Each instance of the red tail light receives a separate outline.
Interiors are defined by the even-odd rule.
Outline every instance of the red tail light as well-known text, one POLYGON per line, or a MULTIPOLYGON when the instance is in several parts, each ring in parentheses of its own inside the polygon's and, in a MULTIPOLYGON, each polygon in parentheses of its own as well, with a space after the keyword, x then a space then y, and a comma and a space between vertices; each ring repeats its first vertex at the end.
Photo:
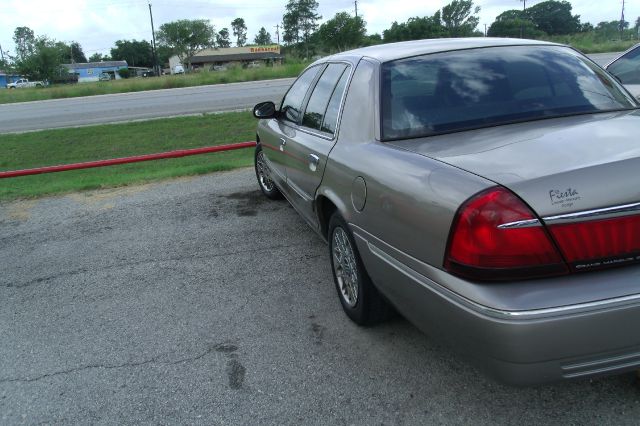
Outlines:
POLYGON ((577 270, 590 268, 611 266, 640 260, 640 215, 597 220, 576 223, 553 225, 549 226, 550 231, 567 261, 577 270))
POLYGON ((497 187, 481 192, 464 203, 459 209, 450 234, 447 254, 445 258, 445 268, 451 272, 472 279, 495 280, 530 278, 568 273, 566 265, 546 231, 532 211, 517 197, 505 188, 497 187))

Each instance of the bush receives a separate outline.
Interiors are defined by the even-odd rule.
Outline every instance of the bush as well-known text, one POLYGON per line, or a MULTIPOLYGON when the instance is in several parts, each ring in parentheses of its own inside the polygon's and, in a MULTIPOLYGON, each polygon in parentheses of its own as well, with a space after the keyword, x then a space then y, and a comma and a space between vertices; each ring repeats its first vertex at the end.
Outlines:
POLYGON ((126 79, 130 77, 130 71, 128 68, 118 69, 118 73, 121 78, 126 79))

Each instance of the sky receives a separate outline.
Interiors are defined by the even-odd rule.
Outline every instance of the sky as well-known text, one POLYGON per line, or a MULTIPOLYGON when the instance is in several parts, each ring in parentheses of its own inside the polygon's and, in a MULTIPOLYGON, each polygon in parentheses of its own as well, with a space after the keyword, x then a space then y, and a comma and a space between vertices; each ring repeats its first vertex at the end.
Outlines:
MULTIPOLYGON (((3 51, 16 52, 12 38, 14 29, 19 26, 26 26, 32 29, 37 36, 44 35, 54 39, 67 42, 76 41, 80 43, 87 57, 95 53, 108 54, 116 40, 151 40, 151 29, 148 0, 79 0, 63 2, 47 0, 23 0, 12 7, 3 9, 0 15, 0 45, 3 51)), ((276 25, 281 22, 287 0, 249 0, 243 1, 227 0, 186 0, 182 1, 160 0, 151 0, 155 29, 164 23, 180 19, 209 19, 216 29, 229 28, 232 20, 237 17, 244 17, 248 30, 248 42, 252 40, 263 25, 276 41, 276 25)), ((431 15, 451 0, 358 0, 358 14, 363 16, 367 24, 368 34, 379 33, 390 27, 392 21, 403 22, 411 17, 431 15)), ((623 0, 572 0, 573 14, 581 15, 581 21, 596 24, 601 21, 620 20, 623 0)), ((522 7, 522 0, 474 0, 474 4, 481 7, 479 29, 484 31, 484 23, 488 27, 501 12, 522 7)), ((320 6, 318 11, 323 17, 322 21, 329 19, 342 10, 354 14, 354 0, 318 0, 320 6)), ((625 19, 633 24, 640 15, 640 0, 626 0, 625 19)), ((537 3, 543 0, 527 0, 527 7, 537 3)))

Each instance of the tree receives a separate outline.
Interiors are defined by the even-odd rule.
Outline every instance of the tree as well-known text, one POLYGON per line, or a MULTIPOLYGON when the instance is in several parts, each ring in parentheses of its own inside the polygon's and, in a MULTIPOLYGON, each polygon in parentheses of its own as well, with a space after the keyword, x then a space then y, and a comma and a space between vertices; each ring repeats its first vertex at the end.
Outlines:
POLYGON ((14 31, 13 39, 16 47, 16 60, 22 60, 32 54, 35 48, 35 42, 36 40, 34 32, 28 27, 17 27, 14 31))
POLYGON ((604 21, 597 24, 595 28, 596 35, 598 39, 605 40, 610 40, 615 38, 619 36, 619 31, 620 21, 612 21, 606 22, 604 21))
POLYGON ((361 16, 353 17, 345 12, 339 12, 331 19, 321 25, 318 31, 319 37, 323 45, 327 47, 331 50, 343 51, 349 48, 362 45, 366 34, 366 24, 361 16))
POLYGON ((442 21, 450 37, 467 37, 472 35, 479 22, 479 17, 475 16, 480 12, 480 6, 473 7, 473 0, 454 0, 450 3, 442 8, 442 21))
POLYGON ((0 70, 6 71, 10 69, 11 67, 11 63, 10 63, 8 58, 0 58, 0 70))
POLYGON ((80 44, 77 42, 73 42, 69 44, 62 42, 56 42, 56 46, 61 52, 61 56, 63 63, 86 63, 87 59, 80 44))
POLYGON ((538 38, 543 37, 545 33, 537 29, 534 23, 528 19, 516 18, 517 19, 497 20, 492 23, 487 32, 487 35, 491 37, 506 37, 517 38, 521 37, 532 38, 538 38))
POLYGON ((382 44, 382 36, 378 33, 377 33, 366 36, 363 42, 363 46, 368 46, 382 44))
POLYGON ((260 45, 268 45, 273 43, 271 37, 270 33, 266 31, 266 30, 263 26, 256 35, 254 39, 255 44, 260 45))
POLYGON ((235 18, 231 23, 233 33, 236 38, 236 45, 241 48, 246 42, 247 26, 246 28, 245 22, 243 18, 235 18))
POLYGON ((319 5, 316 0, 289 0, 286 6, 286 10, 283 16, 283 41, 288 44, 298 43, 302 40, 305 44, 306 56, 309 57, 309 40, 311 36, 318 28, 318 20, 323 17, 316 13, 319 5))
POLYGON ((215 31, 212 25, 206 20, 180 20, 163 24, 159 29, 157 33, 157 40, 163 45, 168 48, 178 56, 180 62, 187 63, 187 68, 191 68, 191 59, 194 55, 207 48, 212 48, 215 44, 215 31))
POLYGON ((392 42, 445 37, 447 33, 446 29, 442 24, 440 11, 437 11, 433 16, 417 17, 410 18, 404 23, 399 23, 394 21, 389 29, 383 31, 383 38, 385 43, 392 42))
POLYGON ((579 15, 571 15, 572 7, 570 2, 566 1, 547 0, 530 7, 526 11, 526 15, 535 25, 538 29, 550 35, 555 35, 572 34, 578 32, 580 28, 580 19, 579 15))
POLYGON ((496 17, 496 20, 492 23, 487 32, 487 35, 493 37, 509 37, 516 38, 520 37, 529 38, 538 38, 543 37, 545 33, 539 30, 533 22, 529 19, 527 13, 521 10, 507 10, 496 17))
POLYGON ((107 56, 96 52, 89 57, 89 62, 97 62, 104 61, 108 61, 111 59, 107 56))
POLYGON ((300 37, 299 14, 297 10, 292 8, 293 5, 292 0, 286 5, 287 11, 283 16, 283 42, 286 44, 299 43, 300 37))
POLYGON ((580 27, 579 32, 585 33, 588 32, 592 32, 596 29, 595 28, 591 23, 587 22, 586 23, 582 23, 580 27))
POLYGON ((229 31, 227 28, 222 28, 216 35, 216 43, 218 47, 223 48, 227 48, 231 47, 231 42, 229 36, 230 36, 229 31))
POLYGON ((41 80, 51 80, 54 76, 59 75, 62 71, 61 63, 66 59, 70 59, 71 55, 71 47, 62 42, 58 42, 43 36, 37 37, 31 29, 27 27, 17 27, 14 31, 14 40, 16 47, 16 55, 14 65, 15 71, 30 78, 41 80))
POLYGON ((138 41, 134 39, 132 40, 117 40, 114 47, 110 49, 111 56, 113 60, 125 60, 129 66, 149 67, 153 67, 153 55, 151 43, 144 40, 138 41))
POLYGON ((43 37, 35 38, 29 50, 31 52, 16 59, 15 67, 18 73, 37 80, 50 80, 64 72, 61 66, 64 54, 69 54, 65 44, 43 37), (61 43, 65 48, 61 48, 61 43))
POLYGON ((78 42, 72 42, 70 45, 73 59, 75 62, 86 63, 87 59, 85 54, 81 46, 78 42))

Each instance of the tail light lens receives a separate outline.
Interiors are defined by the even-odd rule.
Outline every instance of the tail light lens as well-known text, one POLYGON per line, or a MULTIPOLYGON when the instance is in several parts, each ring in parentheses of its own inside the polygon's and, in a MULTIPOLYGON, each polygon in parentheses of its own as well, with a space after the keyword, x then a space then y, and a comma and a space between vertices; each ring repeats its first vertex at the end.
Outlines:
POLYGON ((548 226, 550 231, 567 261, 577 270, 611 266, 640 260, 640 215, 630 216, 548 226))
POLYGON ((564 274, 568 272, 567 266, 546 231, 530 208, 510 191, 501 187, 495 187, 480 193, 465 202, 459 209, 451 230, 444 266, 448 271, 471 279, 490 280, 521 279, 564 274))

